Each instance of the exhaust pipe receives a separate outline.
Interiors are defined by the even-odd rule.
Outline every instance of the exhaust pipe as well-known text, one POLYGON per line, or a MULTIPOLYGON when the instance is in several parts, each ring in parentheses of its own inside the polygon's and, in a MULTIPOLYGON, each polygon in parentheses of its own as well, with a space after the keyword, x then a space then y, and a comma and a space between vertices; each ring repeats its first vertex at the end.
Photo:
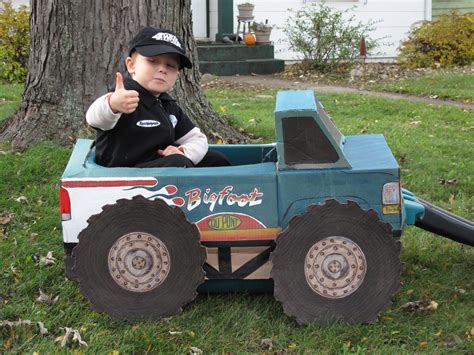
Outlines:
POLYGON ((415 226, 428 231, 450 239, 463 244, 474 246, 474 223, 470 221, 438 207, 417 197, 417 201, 424 206, 425 210, 424 216, 415 221, 415 226))

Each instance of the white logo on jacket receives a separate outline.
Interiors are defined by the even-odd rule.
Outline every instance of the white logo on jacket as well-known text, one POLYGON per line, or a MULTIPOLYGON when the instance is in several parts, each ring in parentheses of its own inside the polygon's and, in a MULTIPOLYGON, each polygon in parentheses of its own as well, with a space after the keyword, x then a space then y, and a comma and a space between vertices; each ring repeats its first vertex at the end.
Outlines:
POLYGON ((161 124, 159 121, 153 120, 141 120, 136 123, 137 126, 146 128, 150 128, 157 127, 161 124))
POLYGON ((175 126, 176 127, 178 121, 175 115, 171 114, 169 115, 169 119, 174 129, 175 126))

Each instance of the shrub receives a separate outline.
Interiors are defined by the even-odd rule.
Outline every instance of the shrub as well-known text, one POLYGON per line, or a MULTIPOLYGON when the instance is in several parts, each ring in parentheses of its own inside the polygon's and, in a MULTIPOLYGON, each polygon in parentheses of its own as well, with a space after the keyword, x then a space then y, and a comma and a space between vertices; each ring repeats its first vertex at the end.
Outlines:
POLYGON ((14 9, 10 1, 2 1, 0 4, 0 81, 5 81, 11 83, 23 83, 26 77, 29 48, 29 11, 27 6, 22 6, 18 9, 14 9))
POLYGON ((342 11, 336 10, 322 3, 307 6, 302 9, 295 12, 288 19, 285 25, 284 31, 288 37, 290 48, 303 55, 303 61, 313 68, 319 71, 329 71, 342 64, 342 63, 350 65, 354 63, 359 55, 359 47, 362 36, 366 41, 366 47, 369 52, 377 46, 378 40, 370 39, 370 34, 375 28, 375 21, 369 21, 368 23, 356 22, 354 14, 348 15, 353 8, 342 11))
POLYGON ((398 57, 399 62, 403 65, 410 68, 443 67, 461 66, 471 64, 474 59, 474 13, 462 14, 454 12, 452 14, 440 16, 438 20, 433 22, 426 21, 419 24, 412 28, 408 36, 407 40, 402 42, 399 49, 400 53, 398 57))

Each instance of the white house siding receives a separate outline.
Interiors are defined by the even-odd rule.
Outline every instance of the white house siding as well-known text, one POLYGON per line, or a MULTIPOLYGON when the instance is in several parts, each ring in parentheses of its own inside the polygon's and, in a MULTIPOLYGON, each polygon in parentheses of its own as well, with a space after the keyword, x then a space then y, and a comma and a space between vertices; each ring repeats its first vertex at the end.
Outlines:
POLYGON ((14 8, 18 8, 22 5, 30 6, 28 5, 30 5, 30 1, 28 0, 14 0, 12 1, 12 5, 14 8))
MULTIPOLYGON (((209 19, 209 26, 210 38, 214 39, 215 35, 218 31, 218 24, 217 20, 218 16, 218 1, 216 0, 209 0, 209 15, 208 13, 209 19)), ((194 17, 193 20, 194 22, 194 17)))
MULTIPOLYGON (((414 23, 424 20, 431 20, 431 0, 362 0, 358 1, 340 0, 327 0, 326 4, 340 10, 356 6, 354 11, 357 20, 366 22, 370 20, 381 21, 376 24, 376 28, 371 37, 378 38, 388 37, 381 42, 385 43, 377 51, 381 53, 372 57, 383 58, 394 58, 397 54, 397 49, 401 41, 406 38, 407 33, 414 23)), ((282 29, 291 13, 287 9, 297 10, 314 3, 320 3, 320 1, 310 0, 251 0, 255 5, 254 17, 256 21, 264 21, 268 19, 269 23, 274 25, 271 38, 275 45, 275 58, 287 60, 296 60, 301 59, 298 54, 289 50, 289 45, 285 39, 286 37, 282 29)), ((238 1, 234 2, 234 29, 237 25, 237 4, 247 0, 238 1)), ((217 26, 211 27, 210 38, 214 38, 217 31, 217 26)), ((211 15, 211 24, 213 23, 212 19, 217 17, 217 13, 211 15)))

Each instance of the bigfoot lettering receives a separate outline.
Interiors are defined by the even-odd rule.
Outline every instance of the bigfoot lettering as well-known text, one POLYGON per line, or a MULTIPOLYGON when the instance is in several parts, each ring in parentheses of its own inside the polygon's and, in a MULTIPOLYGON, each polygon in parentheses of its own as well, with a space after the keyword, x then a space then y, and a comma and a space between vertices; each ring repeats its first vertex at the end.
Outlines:
POLYGON ((213 213, 216 204, 222 205, 225 204, 229 206, 236 204, 240 207, 244 207, 248 205, 250 207, 262 204, 262 199, 263 193, 259 192, 256 186, 250 194, 240 194, 232 193, 233 186, 227 186, 218 192, 212 192, 208 187, 203 194, 200 188, 189 189, 185 194, 187 198, 187 208, 189 212, 203 203, 209 206, 209 210, 213 213))

